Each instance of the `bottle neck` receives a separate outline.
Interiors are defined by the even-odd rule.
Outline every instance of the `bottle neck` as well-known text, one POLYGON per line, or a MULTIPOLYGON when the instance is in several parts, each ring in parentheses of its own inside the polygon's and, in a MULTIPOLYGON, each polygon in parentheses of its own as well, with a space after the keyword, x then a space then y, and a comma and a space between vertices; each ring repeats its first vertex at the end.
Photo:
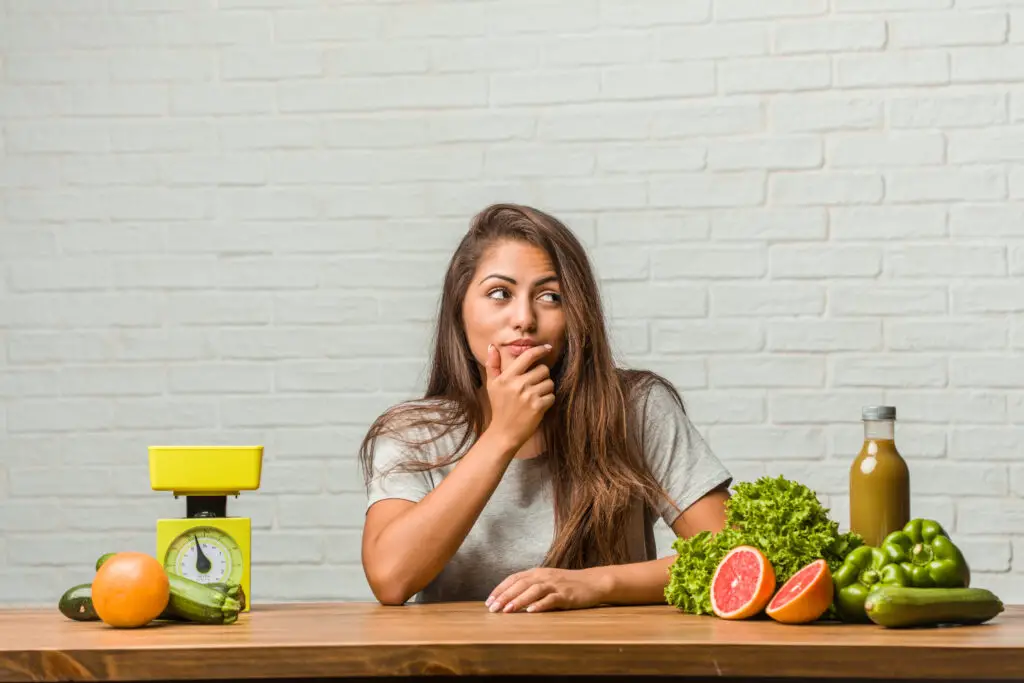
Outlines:
POLYGON ((894 440, 895 420, 864 420, 864 428, 865 440, 894 440))

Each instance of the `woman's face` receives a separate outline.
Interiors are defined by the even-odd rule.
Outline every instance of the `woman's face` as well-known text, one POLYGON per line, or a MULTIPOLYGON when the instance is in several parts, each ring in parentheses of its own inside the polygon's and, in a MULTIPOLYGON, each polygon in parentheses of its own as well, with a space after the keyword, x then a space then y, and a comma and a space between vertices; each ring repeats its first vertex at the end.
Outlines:
POLYGON ((551 368, 560 358, 565 346, 565 319, 561 301, 561 289, 552 263, 544 250, 525 242, 505 240, 490 247, 480 261, 467 290, 463 305, 463 317, 466 335, 473 355, 481 367, 482 377, 489 343, 498 349, 503 370, 531 345, 550 344, 553 348, 542 357, 542 362, 551 368))

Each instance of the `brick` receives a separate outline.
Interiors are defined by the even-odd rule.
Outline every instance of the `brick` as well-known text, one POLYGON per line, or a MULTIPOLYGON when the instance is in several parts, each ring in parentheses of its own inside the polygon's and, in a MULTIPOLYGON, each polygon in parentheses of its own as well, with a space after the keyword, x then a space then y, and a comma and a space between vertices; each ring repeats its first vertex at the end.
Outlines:
POLYGON ((589 178, 585 180, 562 180, 545 182, 540 191, 541 202, 555 208, 556 211, 571 211, 576 210, 585 211, 609 209, 634 209, 646 206, 647 190, 646 184, 640 181, 619 181, 602 178, 589 178))
POLYGON ((715 91, 715 66, 707 61, 683 64, 667 64, 628 66, 615 66, 605 69, 601 75, 601 94, 610 99, 636 99, 712 95, 715 91))
MULTIPOLYGON (((1007 398, 1007 410, 1010 422, 1019 423, 1024 421, 1024 394, 1010 394, 1007 398)), ((1024 486, 1020 486, 1021 491, 1024 491, 1024 486)), ((1024 492, 1020 495, 1024 496, 1024 492)))
POLYGON ((618 33, 610 35, 599 34, 563 36, 556 42, 542 44, 540 48, 540 61, 546 66, 562 67, 571 66, 586 66, 598 64, 618 65, 648 62, 653 52, 652 42, 647 34, 640 33, 618 33))
POLYGON ((9 279, 11 290, 17 292, 53 292, 73 290, 92 290, 109 288, 113 283, 109 262, 101 260, 79 259, 66 258, 47 262, 25 260, 21 263, 14 263, 9 268, 9 279))
POLYGON ((273 297, 273 319, 280 324, 334 324, 371 323, 388 316, 379 316, 378 303, 368 298, 352 295, 328 293, 313 294, 306 292, 291 294, 278 294, 273 297))
POLYGON ((379 35, 384 19, 380 10, 373 7, 332 7, 327 10, 287 10, 275 12, 273 16, 273 38, 275 42, 282 43, 297 42, 307 44, 320 41, 347 41, 363 39, 366 35, 379 35))
POLYGON ((950 456, 955 459, 978 461, 1014 461, 1019 459, 1024 445, 1024 426, 987 426, 985 427, 957 427, 952 430, 950 438, 950 456))
POLYGON ((13 365, 28 364, 107 361, 115 357, 116 346, 113 333, 96 331, 74 331, 66 332, 46 331, 12 331, 7 334, 7 350, 8 362, 13 365))
MULTIPOLYGON (((995 499, 987 498, 959 502, 957 509, 957 531, 965 535, 986 534, 1005 534, 1018 533, 1024 521, 1024 500, 1012 499, 995 499)), ((972 574, 972 585, 976 582, 972 574)))
POLYGON ((218 217, 235 220, 255 219, 260 220, 318 218, 322 212, 321 204, 315 195, 299 190, 275 189, 228 188, 217 192, 215 212, 218 217))
POLYGON ((638 5, 627 0, 601 0, 599 11, 601 26, 645 27, 649 26, 656 27, 679 23, 694 23, 703 22, 710 18, 712 3, 708 0, 684 0, 672 3, 654 3, 638 5))
MULTIPOLYGON (((654 114, 651 123, 651 136, 656 139, 698 137, 759 132, 763 130, 765 125, 765 109, 762 104, 744 102, 712 105, 699 104, 675 108, 667 107, 661 108, 654 114)), ((641 123, 634 121, 634 131, 641 123)))
POLYGON ((825 384, 825 370, 824 359, 819 356, 784 356, 708 358, 709 386, 716 388, 789 387, 819 387, 825 384))
POLYGON ((836 85, 841 88, 924 85, 936 85, 950 82, 950 68, 948 56, 943 53, 921 52, 904 52, 881 54, 863 54, 835 57, 836 85))
POLYGON ((308 260, 295 258, 286 260, 280 259, 274 260, 260 257, 223 260, 218 264, 216 279, 218 287, 225 290, 238 289, 255 290, 272 288, 278 290, 315 288, 320 281, 314 263, 308 260))
MULTIPOLYGON (((154 49, 148 48, 121 50, 107 53, 109 77, 111 81, 130 83, 175 82, 204 82, 213 80, 216 72, 216 55, 206 50, 193 51, 188 49, 154 49)), ((76 59, 83 53, 78 52, 76 59)))
MULTIPOLYGON (((571 6, 551 5, 541 0, 526 0, 513 6, 498 5, 492 8, 475 7, 476 12, 483 14, 486 18, 486 32, 493 35, 502 35, 522 33, 543 33, 547 31, 557 31, 561 33, 578 33, 594 30, 599 25, 599 0, 582 0, 571 6)), ((422 7, 423 14, 440 19, 436 8, 422 7)), ((478 35, 482 32, 474 29, 466 32, 478 35)), ((402 14, 409 14, 405 9, 402 14)))
POLYGON ((1008 283, 963 285, 955 284, 951 285, 951 292, 952 312, 957 313, 1001 313, 1020 312, 1024 311, 1024 282, 1013 280, 1008 283))
POLYGON ((101 195, 109 206, 110 217, 115 220, 155 220, 182 220, 204 218, 210 210, 209 198, 201 188, 162 188, 154 186, 138 188, 112 189, 101 195))
POLYGON ((680 145, 640 145, 636 144, 607 146, 598 151, 597 166, 598 170, 616 173, 690 171, 704 169, 706 152, 703 146, 684 143, 680 145))
POLYGON ((312 392, 357 393, 372 392, 377 391, 379 370, 376 366, 353 360, 308 361, 296 360, 277 364, 274 370, 274 389, 281 392, 312 392))
MULTIPOLYGON (((430 119, 427 123, 427 138, 437 142, 508 141, 528 140, 533 138, 535 125, 534 117, 522 114, 496 112, 492 115, 484 115, 477 113, 455 112, 446 112, 430 119)), ((396 140, 396 132, 391 130, 370 131, 381 146, 396 143, 401 146, 417 142, 421 139, 417 129, 410 128, 396 140)), ((352 130, 348 127, 345 133, 350 133, 351 146, 365 146, 367 130, 352 130)), ((416 122, 403 120, 395 123, 407 127, 416 122)), ((365 128, 380 121, 367 121, 365 128)))
POLYGON ((788 284, 766 283, 756 285, 734 284, 712 285, 710 291, 711 311, 712 315, 721 317, 738 316, 812 315, 820 315, 825 309, 825 291, 823 286, 812 284, 788 284))
POLYGON ((113 270, 114 286, 129 289, 191 289, 212 287, 215 283, 215 263, 213 259, 185 257, 161 257, 136 259, 115 262, 113 270))
MULTIPOLYGON (((602 85, 599 71, 578 69, 573 71, 565 70, 510 74, 496 73, 490 78, 490 100, 492 104, 500 106, 519 105, 560 104, 568 102, 584 102, 598 99, 602 85)), ((416 106, 425 106, 425 102, 416 106)))
POLYGON ((713 426, 707 430, 709 445, 716 454, 725 459, 771 460, 779 453, 784 453, 787 459, 798 460, 819 460, 825 457, 825 439, 821 429, 814 427, 791 427, 781 428, 761 426, 713 426))
POLYGON ((972 571, 972 579, 976 572, 1008 572, 1011 567, 1011 545, 1009 539, 984 537, 978 538, 960 537, 955 542, 965 557, 972 571))
POLYGON ((1016 389, 1024 383, 1024 367, 1012 356, 980 355, 981 356, 951 357, 949 362, 950 386, 955 387, 995 388, 1016 389))
MULTIPOLYGON (((326 74, 347 76, 426 73, 431 67, 431 53, 426 45, 391 43, 378 44, 349 44, 327 50, 323 59, 326 74)), ((304 64, 295 63, 290 67, 296 70, 315 70, 316 75, 320 73, 320 61, 305 51, 304 64)))
POLYGON ((826 159, 829 166, 835 168, 876 168, 882 166, 891 166, 900 167, 943 164, 945 157, 945 137, 940 133, 854 133, 832 136, 827 140, 826 159))
POLYGON ((766 187, 766 174, 758 171, 680 174, 675 176, 661 175, 650 180, 649 201, 651 206, 664 206, 693 208, 716 207, 728 207, 758 205, 764 203, 766 187))
POLYGON ((1009 268, 1011 275, 1024 275, 1024 248, 1019 246, 1017 247, 1013 247, 1010 252, 1010 261, 1009 268))
POLYGON ((23 497, 62 496, 73 497, 80 496, 83 491, 89 491, 91 496, 114 496, 131 489, 141 481, 148 479, 148 468, 144 465, 133 467, 123 466, 118 468, 104 467, 54 467, 38 466, 12 469, 10 475, 10 489, 12 497, 23 497))
POLYGON ((824 247, 773 245, 770 250, 770 271, 775 278, 865 277, 874 277, 881 272, 882 252, 874 247, 848 246, 824 247))
POLYGON ((16 369, 0 369, 0 398, 7 398, 11 399, 28 397, 55 396, 60 396, 59 373, 57 369, 34 368, 16 369))
POLYGON ((218 349, 221 358, 240 360, 279 360, 312 356, 325 357, 335 357, 349 355, 353 357, 399 357, 419 354, 422 350, 421 344, 425 343, 425 327, 406 324, 399 326, 360 326, 356 328, 304 329, 301 335, 294 329, 282 327, 266 329, 255 328, 245 329, 225 328, 218 336, 218 349))
POLYGON ((1007 15, 994 13, 956 12, 927 17, 916 15, 890 18, 888 22, 889 32, 889 43, 892 47, 905 48, 919 48, 968 45, 991 45, 1005 43, 1008 31, 1007 15))
POLYGON ((875 203, 881 201, 884 191, 882 177, 877 173, 832 170, 783 173, 771 176, 769 180, 769 196, 773 202, 786 205, 818 205, 875 203))
MULTIPOLYGON (((361 114, 344 116, 333 120, 325 125, 324 134, 327 147, 352 148, 378 148, 409 147, 425 143, 429 139, 427 126, 449 123, 449 118, 433 118, 429 121, 422 119, 411 119, 401 115, 381 117, 368 117, 361 114)), ((461 126, 464 121, 450 122, 461 126)), ((441 140, 443 135, 438 135, 436 139, 441 140)))
POLYGON ((711 235, 717 240, 781 239, 789 241, 825 239, 827 232, 827 215, 822 208, 781 208, 759 209, 716 210, 712 215, 711 235))
POLYGON ((877 404, 882 401, 882 392, 877 390, 863 391, 775 391, 768 398, 770 420, 775 424, 840 423, 858 419, 863 406, 877 404))
POLYGON ((620 247, 608 248, 599 247, 591 251, 594 269, 602 281, 645 281, 649 279, 650 271, 650 255, 648 249, 644 247, 634 247, 624 248, 620 247))
POLYGON ((953 0, 835 0, 835 11, 840 12, 873 12, 928 10, 936 10, 949 8, 953 6, 953 0))
POLYGON ((835 387, 940 387, 945 386, 947 378, 947 366, 945 357, 924 355, 906 356, 880 354, 876 355, 853 355, 834 358, 832 378, 835 387))
MULTIPOLYGON (((650 350, 650 336, 647 322, 627 321, 629 322, 612 322, 609 327, 609 336, 615 352, 626 355, 639 354, 647 354, 650 350)), ((690 386, 686 381, 682 386, 690 386)), ((677 377, 669 380, 675 382, 677 377)), ((691 372, 688 366, 685 371, 691 372)))
MULTIPOLYGON (((259 547, 264 557, 271 558, 283 565, 321 565, 327 556, 326 550, 328 541, 321 532, 302 532, 292 531, 288 533, 275 532, 274 530, 254 530, 252 542, 254 547, 259 547)), ((287 580, 278 586, 266 588, 272 590, 291 585, 291 581, 287 580)))
POLYGON ((966 95, 918 95, 893 98, 889 103, 889 121, 892 128, 949 128, 980 127, 1004 123, 1007 121, 1007 99, 1005 94, 973 94, 966 95))
POLYGON ((281 601, 286 599, 305 601, 350 601, 371 602, 375 599, 366 581, 362 566, 356 565, 330 566, 324 565, 297 567, 290 565, 276 566, 272 565, 260 567, 261 583, 265 582, 265 599, 269 602, 281 601))
POLYGON ((1016 198, 1024 199, 1024 170, 1015 167, 1009 170, 1009 193, 1011 197, 1016 198))
POLYGON ((735 277, 759 278, 766 273, 766 255, 764 249, 758 247, 738 246, 736 247, 701 247, 667 248, 654 251, 651 256, 651 267, 653 277, 658 280, 669 279, 735 277))
POLYGON ((951 68, 952 82, 975 83, 1004 82, 1024 79, 1024 46, 1003 47, 967 48, 954 51, 951 55, 951 68))
POLYGON ((485 154, 483 165, 484 176, 495 177, 536 176, 568 176, 589 175, 593 173, 596 162, 593 151, 574 147, 558 147, 505 146, 488 150, 485 154))
POLYGON ((622 212, 604 212, 599 216, 596 229, 598 242, 602 244, 627 244, 632 243, 655 244, 659 243, 668 244, 682 240, 702 240, 708 237, 710 227, 707 215, 702 213, 651 212, 647 211, 635 212, 626 211, 622 212))
POLYGON ((823 161, 822 143, 819 138, 808 136, 778 136, 764 139, 742 137, 730 140, 713 140, 708 144, 707 160, 708 168, 718 170, 747 170, 751 169, 788 170, 815 168, 820 167, 823 161))
POLYGON ((938 427, 901 421, 897 426, 896 439, 903 455, 908 459, 927 460, 945 459, 947 454, 947 430, 945 426, 938 427))
POLYGON ((351 530, 339 530, 322 535, 324 540, 327 562, 333 564, 346 564, 359 565, 361 561, 361 530, 355 529, 351 530))
POLYGON ((204 362, 176 365, 168 369, 168 386, 171 394, 233 394, 270 393, 274 387, 272 369, 249 363, 204 362))
POLYGON ((766 25, 758 23, 748 23, 726 24, 715 23, 706 26, 662 29, 657 33, 656 56, 664 60, 684 60, 755 56, 766 55, 770 52, 771 37, 770 28, 766 25))
POLYGON ((120 156, 93 156, 77 156, 66 161, 63 168, 63 176, 67 185, 85 185, 94 186, 117 185, 136 185, 159 184, 162 180, 162 171, 160 162, 155 155, 120 156))
MULTIPOLYGON (((697 425, 730 424, 756 424, 764 421, 766 413, 765 406, 765 399, 761 392, 741 391, 726 391, 707 390, 703 391, 689 391, 683 398, 689 418, 697 425)), ((730 470, 733 463, 729 462, 730 470)))
POLYGON ((222 50, 220 72, 222 79, 226 81, 237 80, 283 80, 293 78, 307 78, 321 76, 324 72, 324 60, 320 51, 306 48, 260 48, 236 47, 222 50))
POLYGON ((111 128, 109 135, 111 150, 117 152, 186 152, 190 151, 207 153, 218 145, 218 128, 210 122, 181 120, 167 120, 163 121, 119 121, 117 126, 111 128))
POLYGON ((262 155, 239 154, 241 155, 193 156, 182 157, 170 156, 164 158, 164 178, 167 185, 215 185, 264 185, 268 179, 267 159, 262 155))
POLYGON ((137 550, 145 552, 152 552, 153 537, 152 532, 148 534, 125 532, 108 533, 84 532, 74 534, 48 533, 11 535, 8 545, 10 564, 22 567, 57 567, 78 565, 93 566, 101 551, 97 549, 108 546, 124 550, 137 550))
POLYGON ((537 117, 537 138, 541 140, 563 141, 565 140, 582 141, 636 140, 648 137, 650 114, 633 112, 612 112, 598 108, 580 106, 575 108, 561 109, 554 111, 542 110, 537 117))
POLYGON ((979 276, 986 277, 1007 273, 1007 262, 1005 248, 998 246, 965 246, 925 245, 927 246, 896 246, 889 249, 886 258, 886 271, 897 277, 979 276))
POLYGON ((1003 393, 980 391, 946 389, 936 392, 891 390, 886 393, 886 400, 898 405, 897 417, 901 425, 906 422, 923 423, 936 423, 944 427, 949 424, 1002 423, 1007 420, 1007 398, 1003 393))
POLYGON ((969 130, 953 131, 948 134, 949 143, 949 163, 954 164, 964 164, 1024 160, 1024 125, 1015 127, 1000 127, 987 130, 969 130))
POLYGON ((830 17, 825 20, 807 20, 777 22, 774 33, 774 52, 781 54, 789 54, 835 52, 849 52, 881 49, 886 43, 886 22, 873 19, 838 19, 830 17))
POLYGON ((704 288, 687 285, 665 284, 657 282, 646 283, 620 282, 602 282, 601 288, 607 314, 614 319, 648 319, 690 317, 704 317, 707 313, 707 295, 704 288))
POLYGON ((106 53, 98 52, 11 52, 7 58, 6 65, 9 82, 36 84, 48 83, 61 84, 88 83, 100 85, 108 79, 108 65, 106 53))
POLYGON ((828 10, 828 3, 824 0, 782 0, 767 5, 756 0, 719 0, 714 6, 714 19, 720 21, 768 19, 774 19, 786 17, 819 15, 826 14, 828 10))
POLYGON ((1007 196, 1007 179, 1004 169, 996 167, 976 167, 971 166, 959 168, 900 170, 886 172, 886 196, 889 201, 898 202, 907 202, 1002 199, 1007 196))
POLYGON ((857 130, 877 128, 881 126, 883 119, 883 105, 881 100, 802 93, 802 94, 773 98, 771 105, 771 119, 775 130, 781 132, 819 132, 841 130, 857 130))
POLYGON ((142 366, 78 366, 66 366, 60 369, 59 382, 62 395, 67 396, 149 396, 163 394, 167 386, 167 373, 163 368, 142 366))
MULTIPOLYGON (((387 87, 381 88, 380 78, 372 77, 341 79, 331 89, 325 89, 320 85, 300 81, 284 83, 277 86, 279 109, 286 113, 310 113, 372 111, 387 109, 401 110, 427 108, 484 106, 488 98, 488 83, 485 76, 478 74, 441 74, 428 76, 412 75, 396 75, 387 79, 387 87)), ((517 84, 505 82, 501 87, 509 92, 501 96, 514 98, 524 96, 516 89, 517 84)), ((499 93, 497 79, 493 87, 499 93)))
MULTIPOLYGON (((429 63, 439 73, 454 72, 492 73, 503 71, 516 71, 536 68, 540 61, 540 43, 533 36, 523 37, 495 37, 483 39, 447 40, 430 45, 429 63)), ((390 49, 395 43, 388 43, 382 49, 390 49)))
POLYGON ((967 320, 941 321, 924 321, 886 320, 885 325, 885 338, 887 346, 890 350, 923 351, 946 350, 950 351, 971 350, 995 350, 1007 347, 1008 327, 1006 321, 967 320))
POLYGON ((238 293, 227 294, 223 293, 193 292, 178 291, 167 294, 167 320, 174 325, 222 325, 227 326, 245 324, 259 325, 271 322, 273 315, 269 295, 238 293))
POLYGON ((655 351, 659 353, 692 353, 707 352, 724 353, 762 350, 764 346, 764 331, 759 323, 755 321, 746 322, 732 321, 707 320, 691 322, 659 321, 653 322, 651 332, 655 351))
POLYGON ((6 124, 5 144, 7 151, 17 153, 88 153, 107 152, 111 147, 111 138, 106 126, 102 122, 85 120, 57 120, 53 121, 14 122, 6 124))
POLYGON ((739 93, 763 93, 817 90, 827 88, 832 82, 832 70, 831 63, 827 58, 817 57, 794 57, 763 59, 737 59, 720 62, 718 68, 719 89, 726 94, 739 93))
POLYGON ((882 329, 880 323, 872 321, 800 320, 769 322, 767 329, 767 349, 775 351, 867 351, 880 349, 882 342, 882 329))
POLYGON ((873 239, 888 240, 899 238, 943 237, 947 234, 946 225, 946 212, 942 207, 922 206, 886 206, 833 207, 829 211, 830 235, 837 240, 862 240, 873 239))

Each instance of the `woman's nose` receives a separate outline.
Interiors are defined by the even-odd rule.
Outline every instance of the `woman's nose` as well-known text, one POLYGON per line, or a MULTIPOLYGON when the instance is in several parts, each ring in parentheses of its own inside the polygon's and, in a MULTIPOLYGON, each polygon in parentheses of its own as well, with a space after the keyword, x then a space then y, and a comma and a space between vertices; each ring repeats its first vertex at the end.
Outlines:
POLYGON ((529 300, 524 300, 513 307, 513 324, 518 329, 531 330, 536 322, 536 316, 532 304, 529 300))

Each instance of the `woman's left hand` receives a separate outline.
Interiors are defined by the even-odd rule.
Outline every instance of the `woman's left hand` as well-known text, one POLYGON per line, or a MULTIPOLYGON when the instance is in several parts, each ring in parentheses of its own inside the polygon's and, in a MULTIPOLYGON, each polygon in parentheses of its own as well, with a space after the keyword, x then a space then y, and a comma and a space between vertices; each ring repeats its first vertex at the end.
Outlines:
POLYGON ((570 570, 550 568, 537 568, 511 575, 495 588, 486 604, 492 612, 511 612, 522 611, 535 612, 556 609, 576 609, 594 606, 600 604, 603 594, 595 575, 587 570, 570 570))

